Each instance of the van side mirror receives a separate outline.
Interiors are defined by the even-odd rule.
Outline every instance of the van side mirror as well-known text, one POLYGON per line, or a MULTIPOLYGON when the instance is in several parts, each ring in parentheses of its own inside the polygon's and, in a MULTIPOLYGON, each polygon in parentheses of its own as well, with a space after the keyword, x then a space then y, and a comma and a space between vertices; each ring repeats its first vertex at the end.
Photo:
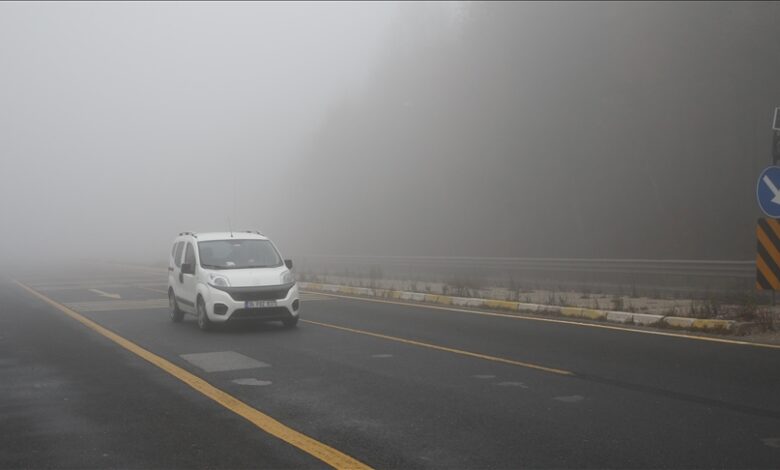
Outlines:
POLYGON ((194 274, 195 270, 194 264, 190 263, 183 263, 181 266, 181 272, 184 274, 194 274))
POLYGON ((288 269, 292 269, 293 267, 293 263, 291 259, 285 259, 284 262, 286 266, 288 269))

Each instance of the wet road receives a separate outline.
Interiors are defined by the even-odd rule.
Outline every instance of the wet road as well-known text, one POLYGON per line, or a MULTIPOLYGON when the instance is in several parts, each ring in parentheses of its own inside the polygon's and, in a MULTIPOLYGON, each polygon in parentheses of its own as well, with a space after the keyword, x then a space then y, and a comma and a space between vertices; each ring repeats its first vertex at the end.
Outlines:
POLYGON ((87 264, 74 271, 15 273, 0 284, 0 468, 78 467, 167 468, 325 467, 350 461, 380 468, 519 468, 523 467, 765 468, 780 466, 780 350, 571 324, 550 322, 304 293, 301 324, 291 331, 276 324, 223 328, 203 334, 190 316, 178 325, 168 320, 165 269, 87 264), (151 361, 95 329, 100 327, 158 359, 151 361), (15 283, 12 278, 52 301, 48 302, 15 283), (247 406, 242 413, 230 408, 235 401, 247 406), (219 401, 213 397, 219 392, 230 398, 219 401))

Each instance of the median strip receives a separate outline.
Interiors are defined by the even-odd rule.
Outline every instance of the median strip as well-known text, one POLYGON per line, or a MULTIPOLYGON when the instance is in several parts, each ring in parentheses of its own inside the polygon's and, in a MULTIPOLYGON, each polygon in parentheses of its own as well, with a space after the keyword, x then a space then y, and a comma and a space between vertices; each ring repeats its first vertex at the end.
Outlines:
POLYGON ((449 306, 480 308, 546 314, 552 314, 572 318, 578 318, 628 324, 635 324, 649 326, 659 326, 709 331, 737 332, 739 323, 731 320, 713 320, 638 313, 610 311, 577 307, 570 307, 478 298, 471 298, 384 289, 363 288, 330 284, 309 283, 301 282, 301 288, 308 289, 313 291, 411 301, 449 306))
POLYGON ((474 298, 468 298, 413 292, 366 288, 306 282, 299 282, 301 289, 306 289, 310 292, 337 297, 431 309, 480 315, 565 324, 689 339, 773 349, 780 349, 780 345, 671 332, 646 330, 600 323, 590 323, 575 321, 579 319, 615 323, 625 325, 652 326, 664 328, 682 328, 707 332, 724 332, 739 333, 740 323, 729 320, 696 319, 639 313, 608 311, 575 307, 564 307, 527 303, 474 298), (538 315, 569 317, 565 319, 522 315, 521 313, 532 313, 538 315), (519 313, 503 313, 478 310, 469 310, 478 308, 510 311, 519 313))

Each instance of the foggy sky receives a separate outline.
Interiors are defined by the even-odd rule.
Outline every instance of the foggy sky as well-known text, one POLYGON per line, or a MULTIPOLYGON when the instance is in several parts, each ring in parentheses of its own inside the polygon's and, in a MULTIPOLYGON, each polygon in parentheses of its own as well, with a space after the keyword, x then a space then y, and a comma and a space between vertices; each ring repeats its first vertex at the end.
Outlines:
POLYGON ((298 151, 333 100, 359 88, 374 61, 377 49, 397 6, 392 3, 288 4, 258 3, 23 3, 0 3, 0 224, 3 234, 0 254, 67 252, 84 256, 151 257, 166 253, 170 240, 181 230, 227 230, 229 216, 234 227, 273 231, 281 206, 290 200, 297 188, 287 178, 298 151))
POLYGON ((771 110, 780 103, 780 5, 767 3, 475 3, 471 4, 321 3, 238 3, 0 3, 0 221, 3 231, 0 260, 63 253, 76 257, 125 259, 152 262, 164 256, 177 232, 235 229, 259 229, 272 236, 286 254, 337 254, 748 259, 754 250, 755 178, 769 160, 771 110))

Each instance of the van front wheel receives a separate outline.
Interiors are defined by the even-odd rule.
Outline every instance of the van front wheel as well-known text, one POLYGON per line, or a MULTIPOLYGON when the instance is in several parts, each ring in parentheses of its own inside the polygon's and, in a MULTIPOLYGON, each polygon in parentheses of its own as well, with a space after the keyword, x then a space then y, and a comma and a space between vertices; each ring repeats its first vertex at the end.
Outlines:
POLYGON ((199 298, 197 304, 197 322, 199 329, 203 331, 207 331, 211 330, 212 324, 207 315, 206 310, 205 304, 202 299, 199 298))
POLYGON ((169 303, 169 308, 170 316, 171 320, 175 323, 181 322, 184 316, 184 312, 179 308, 173 289, 169 289, 168 295, 169 303))

